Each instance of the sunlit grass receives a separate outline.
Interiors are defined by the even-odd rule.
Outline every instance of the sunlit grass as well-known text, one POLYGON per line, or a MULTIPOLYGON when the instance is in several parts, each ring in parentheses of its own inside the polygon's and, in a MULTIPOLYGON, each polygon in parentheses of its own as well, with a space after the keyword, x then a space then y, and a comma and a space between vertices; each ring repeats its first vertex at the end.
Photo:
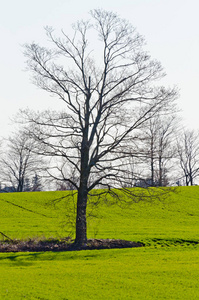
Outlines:
MULTIPOLYGON (((102 202, 99 206, 93 207, 88 209, 89 215, 92 210, 92 216, 88 218, 88 238, 115 238, 139 241, 144 241, 155 238, 166 239, 198 239, 199 195, 199 186, 193 187, 180 187, 178 193, 171 193, 168 198, 162 201, 144 202, 135 203, 125 208, 121 208, 117 205, 108 205, 102 202)), ((0 213, 0 231, 13 238, 44 237, 63 237, 74 234, 74 202, 67 197, 61 198, 67 196, 69 192, 45 192, 23 193, 0 194, 0 204, 1 208, 0 213), (53 200, 62 198, 59 202, 53 200), (14 205, 7 202, 15 203, 14 205)))
MULTIPOLYGON (((171 193, 168 198, 161 201, 135 203, 127 208, 121 208, 116 205, 109 205, 102 203, 93 212, 90 206, 89 210, 93 216, 88 219, 88 238, 117 238, 136 241, 143 241, 147 246, 142 248, 65 252, 55 253, 51 252, 41 253, 0 253, 0 299, 115 299, 199 299, 198 279, 199 275, 199 247, 198 243, 199 222, 199 187, 180 187, 178 193, 171 193)), ((0 231, 12 238, 55 237, 63 237, 71 233, 71 224, 73 224, 73 202, 68 202, 68 198, 55 202, 51 200, 61 198, 69 192, 38 192, 32 193, 0 194, 0 231)))
POLYGON ((199 247, 184 248, 176 248, 148 249, 141 248, 110 250, 99 250, 75 252, 55 253, 30 253, 0 254, 0 299, 102 299, 193 299, 198 299, 199 295, 198 279, 199 273, 199 247))

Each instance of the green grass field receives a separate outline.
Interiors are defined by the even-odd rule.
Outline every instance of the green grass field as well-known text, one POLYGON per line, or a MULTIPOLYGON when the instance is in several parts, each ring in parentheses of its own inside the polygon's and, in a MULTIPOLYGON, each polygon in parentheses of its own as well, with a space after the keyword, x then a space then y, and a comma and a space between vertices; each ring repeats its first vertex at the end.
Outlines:
MULTIPOLYGON (((173 193, 166 199, 162 201, 146 202, 138 202, 127 208, 121 208, 116 205, 108 205, 103 203, 92 212, 93 216, 88 219, 88 238, 116 238, 144 242, 147 246, 142 248, 64 252, 14 253, 0 253, 0 299, 199 299, 199 289, 198 285, 199 271, 199 220, 199 187, 194 187, 180 187, 178 193, 173 193)), ((27 193, 0 194, 0 231, 12 238, 21 238, 25 239, 37 237, 64 237, 74 233, 73 227, 69 225, 73 223, 73 203, 68 202, 67 198, 60 201, 53 202, 54 199, 62 198, 68 192, 37 192, 27 193)), ((93 209, 89 208, 89 212, 93 209)))

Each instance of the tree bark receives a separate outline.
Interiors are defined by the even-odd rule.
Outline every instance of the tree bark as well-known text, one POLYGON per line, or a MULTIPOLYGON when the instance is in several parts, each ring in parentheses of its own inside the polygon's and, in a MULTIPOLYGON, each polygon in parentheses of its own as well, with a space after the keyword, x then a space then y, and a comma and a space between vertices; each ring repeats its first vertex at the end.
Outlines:
POLYGON ((22 192, 23 190, 23 180, 20 179, 18 183, 17 190, 17 192, 22 192))
POLYGON ((79 189, 78 193, 77 206, 76 225, 76 235, 75 244, 79 246, 82 246, 86 244, 87 242, 87 223, 86 216, 87 198, 88 194, 86 185, 82 185, 79 189))

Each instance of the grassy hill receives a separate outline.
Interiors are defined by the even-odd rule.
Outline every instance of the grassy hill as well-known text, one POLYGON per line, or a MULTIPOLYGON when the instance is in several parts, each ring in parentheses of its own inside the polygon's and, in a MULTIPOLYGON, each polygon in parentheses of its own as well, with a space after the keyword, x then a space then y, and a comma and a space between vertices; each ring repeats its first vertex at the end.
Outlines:
MULTIPOLYGON (((111 205, 111 201, 103 202, 98 206, 88 206, 88 237, 125 239, 139 241, 148 241, 152 239, 180 239, 193 240, 198 239, 199 197, 199 186, 192 187, 180 187, 176 193, 171 193, 166 199, 146 202, 133 203, 132 205, 122 208, 117 205, 111 205)), ((12 238, 30 238, 38 236, 41 237, 62 237, 74 234, 74 224, 75 218, 73 201, 68 196, 69 192, 65 191, 61 192, 43 192, 21 193, 0 194, 0 231, 12 238)))
MULTIPOLYGON (((199 289, 198 285, 199 271, 199 245, 192 241, 199 242, 199 187, 180 187, 177 193, 170 194, 168 198, 161 201, 134 203, 131 207, 121 208, 116 205, 102 203, 97 207, 90 205, 88 213, 93 215, 88 220, 88 236, 98 238, 117 238, 144 242, 147 246, 142 248, 62 252, 14 253, 0 253, 0 299, 80 299, 112 299, 116 300, 123 299, 199 299, 199 289)), ((0 194, 0 231, 13 238, 52 237, 62 237, 72 234, 74 203, 63 197, 67 196, 69 192, 36 192, 32 193, 0 194)))

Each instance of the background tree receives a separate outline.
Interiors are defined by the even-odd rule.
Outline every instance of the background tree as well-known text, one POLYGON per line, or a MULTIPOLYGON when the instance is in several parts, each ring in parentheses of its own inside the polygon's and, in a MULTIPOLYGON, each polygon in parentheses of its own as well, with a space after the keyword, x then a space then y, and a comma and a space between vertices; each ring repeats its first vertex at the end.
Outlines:
POLYGON ((186 186, 192 185, 194 184, 194 180, 199 176, 199 133, 193 130, 185 130, 181 136, 177 138, 177 152, 179 164, 184 177, 186 186))
POLYGON ((162 109, 168 107, 176 96, 176 90, 153 86, 156 80, 162 78, 164 74, 160 63, 152 59, 143 49, 144 40, 128 22, 119 18, 116 14, 102 10, 92 10, 90 21, 82 21, 73 26, 74 33, 71 37, 62 30, 62 38, 57 38, 51 28, 46 28, 47 37, 51 42, 52 48, 46 48, 34 43, 26 45, 25 53, 29 69, 33 72, 34 81, 36 85, 61 99, 65 104, 65 111, 59 112, 44 111, 44 113, 24 112, 23 117, 34 126, 34 131, 27 132, 31 137, 40 142, 38 153, 49 157, 59 165, 59 170, 63 171, 60 160, 64 159, 68 170, 72 170, 78 179, 78 183, 70 178, 70 172, 62 172, 63 179, 73 185, 77 192, 76 244, 81 245, 87 242, 86 210, 88 198, 94 188, 101 187, 107 188, 103 193, 117 193, 117 188, 122 188, 133 200, 135 195, 128 190, 124 188, 129 180, 128 165, 127 158, 133 153, 135 140, 139 136, 141 126, 162 109), (115 190, 111 190, 113 186, 115 190))
POLYGON ((40 175, 39 177, 37 173, 36 172, 32 179, 32 184, 31 191, 41 191, 42 189, 42 183, 40 175))
POLYGON ((168 176, 173 164, 172 162, 175 158, 175 154, 176 150, 175 143, 176 132, 178 131, 178 123, 179 123, 176 112, 174 113, 176 107, 172 107, 172 112, 165 114, 160 112, 149 120, 146 124, 144 124, 142 137, 141 148, 140 152, 141 154, 142 163, 146 165, 145 169, 150 171, 146 175, 147 182, 145 183, 151 186, 164 186, 168 185, 168 176))
POLYGON ((0 177, 6 184, 10 184, 17 192, 28 191, 32 190, 32 185, 31 181, 36 171, 42 170, 43 163, 42 159, 37 156, 33 151, 35 147, 35 141, 25 135, 23 131, 19 131, 11 137, 8 140, 5 146, 4 145, 5 153, 1 157, 0 161, 1 171, 0 177))

